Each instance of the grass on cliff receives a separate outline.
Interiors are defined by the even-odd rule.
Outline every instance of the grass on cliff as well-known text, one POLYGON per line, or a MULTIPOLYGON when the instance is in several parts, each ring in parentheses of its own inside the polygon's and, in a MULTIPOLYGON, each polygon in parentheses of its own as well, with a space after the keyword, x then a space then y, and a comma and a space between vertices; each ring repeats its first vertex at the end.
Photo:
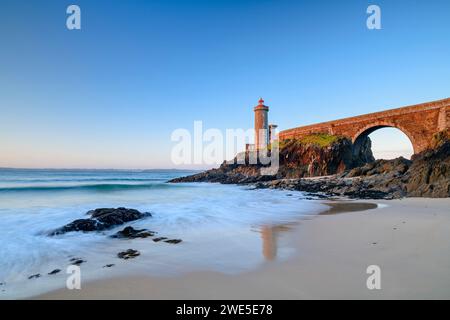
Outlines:
POLYGON ((282 149, 288 145, 290 145, 294 143, 296 144, 297 143, 303 145, 315 145, 320 147, 323 148, 327 147, 338 141, 341 137, 324 133, 318 133, 316 134, 311 134, 298 139, 290 139, 282 141, 280 141, 280 149, 282 149))

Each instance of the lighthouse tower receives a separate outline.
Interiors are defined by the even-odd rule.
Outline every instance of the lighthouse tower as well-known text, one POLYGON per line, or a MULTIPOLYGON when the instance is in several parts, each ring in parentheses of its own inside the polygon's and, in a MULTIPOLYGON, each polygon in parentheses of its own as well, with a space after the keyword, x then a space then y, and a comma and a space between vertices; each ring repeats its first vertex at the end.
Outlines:
POLYGON ((260 97, 259 104, 254 108, 255 116, 255 149, 257 150, 266 149, 269 144, 269 134, 268 117, 269 107, 264 105, 264 100, 260 97))

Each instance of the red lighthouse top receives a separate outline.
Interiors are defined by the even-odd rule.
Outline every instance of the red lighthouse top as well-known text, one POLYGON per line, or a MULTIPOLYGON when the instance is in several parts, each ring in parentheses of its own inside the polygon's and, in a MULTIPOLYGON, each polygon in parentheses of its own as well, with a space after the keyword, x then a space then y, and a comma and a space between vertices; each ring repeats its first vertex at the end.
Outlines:
POLYGON ((260 98, 258 102, 259 104, 253 109, 256 111, 261 111, 259 110, 268 111, 269 109, 269 107, 264 105, 264 102, 266 102, 262 99, 264 98, 260 98))

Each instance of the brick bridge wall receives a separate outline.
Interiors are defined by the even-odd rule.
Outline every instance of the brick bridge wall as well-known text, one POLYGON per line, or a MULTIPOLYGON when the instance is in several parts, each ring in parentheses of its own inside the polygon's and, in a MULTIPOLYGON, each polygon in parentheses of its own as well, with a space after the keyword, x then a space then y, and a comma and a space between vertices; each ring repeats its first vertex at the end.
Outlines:
POLYGON ((306 135, 317 133, 326 133, 345 136, 351 139, 355 146, 364 138, 376 130, 385 127, 393 127, 399 129, 409 137, 414 149, 414 153, 419 153, 431 147, 433 135, 450 127, 450 98, 442 100, 394 109, 363 115, 332 121, 300 127, 280 132, 279 137, 280 140, 295 138, 300 138, 306 135))

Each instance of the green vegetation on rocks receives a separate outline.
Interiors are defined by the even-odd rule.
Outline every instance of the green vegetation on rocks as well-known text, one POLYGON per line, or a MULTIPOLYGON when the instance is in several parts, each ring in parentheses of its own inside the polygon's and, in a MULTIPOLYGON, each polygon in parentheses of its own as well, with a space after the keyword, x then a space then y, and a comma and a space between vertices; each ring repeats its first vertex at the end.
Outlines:
POLYGON ((291 139, 280 141, 280 150, 289 145, 296 145, 294 144, 303 145, 315 145, 324 148, 328 147, 334 143, 338 142, 342 137, 325 133, 318 133, 316 134, 311 134, 298 139, 291 139))

